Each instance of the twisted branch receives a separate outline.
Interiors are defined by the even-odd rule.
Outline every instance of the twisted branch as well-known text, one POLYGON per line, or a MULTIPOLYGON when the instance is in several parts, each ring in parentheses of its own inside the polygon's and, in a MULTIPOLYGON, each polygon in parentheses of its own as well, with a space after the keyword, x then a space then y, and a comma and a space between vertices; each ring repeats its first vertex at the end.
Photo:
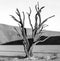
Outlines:
POLYGON ((16 19, 13 15, 9 15, 17 22, 20 23, 20 21, 16 19))
POLYGON ((31 14, 31 8, 29 6, 30 12, 29 14, 27 11, 29 22, 29 23, 32 29, 32 38, 34 38, 34 37, 33 34, 34 36, 33 30, 34 32, 33 26, 31 22, 30 16, 31 14))
POLYGON ((23 27, 25 23, 24 24, 25 20, 25 16, 24 12, 22 12, 23 14, 23 27))
POLYGON ((33 45, 35 45, 40 42, 43 42, 50 38, 51 36, 48 37, 43 40, 40 40, 40 36, 37 40, 38 41, 35 41, 33 45))
POLYGON ((32 25, 30 17, 31 13, 31 8, 29 6, 30 12, 30 13, 27 12, 30 25, 33 30, 33 25, 32 25))
POLYGON ((35 4, 35 8, 37 12, 35 16, 35 29, 34 36, 35 36, 37 32, 38 26, 36 25, 38 25, 37 21, 39 16, 39 26, 41 23, 41 14, 40 16, 41 11, 44 7, 44 6, 39 9, 39 2, 36 6, 35 4))
POLYGON ((55 16, 54 14, 53 16, 51 16, 47 18, 40 24, 38 29, 49 19, 55 16))

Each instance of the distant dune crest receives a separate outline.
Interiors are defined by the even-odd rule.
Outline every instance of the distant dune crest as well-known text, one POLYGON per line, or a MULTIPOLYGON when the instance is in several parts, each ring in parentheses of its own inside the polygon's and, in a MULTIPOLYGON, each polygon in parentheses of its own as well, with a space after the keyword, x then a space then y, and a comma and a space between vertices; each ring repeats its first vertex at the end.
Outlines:
MULTIPOLYGON (((19 28, 17 26, 12 26, 4 24, 0 24, 0 44, 13 41, 16 40, 18 40, 23 39, 18 36, 17 37, 17 33, 14 29, 14 27, 16 27, 18 30, 19 32, 19 28)), ((51 31, 45 30, 44 30, 42 35, 45 36, 60 36, 60 32, 51 31)), ((32 35, 31 30, 29 27, 27 30, 28 38, 31 38, 31 33, 32 35)))

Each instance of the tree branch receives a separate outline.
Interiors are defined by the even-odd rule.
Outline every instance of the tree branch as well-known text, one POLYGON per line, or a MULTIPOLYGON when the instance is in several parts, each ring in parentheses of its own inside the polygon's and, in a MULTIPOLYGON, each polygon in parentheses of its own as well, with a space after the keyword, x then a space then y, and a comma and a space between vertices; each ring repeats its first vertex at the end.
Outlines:
POLYGON ((18 11, 16 13, 18 16, 20 20, 21 23, 22 21, 21 16, 19 11, 17 7, 16 11, 18 11))
POLYGON ((37 33, 35 36, 34 39, 33 43, 34 42, 40 39, 41 36, 43 32, 39 33, 41 34, 37 33))
POLYGON ((20 23, 20 21, 16 19, 13 15, 9 15, 17 22, 20 23))
POLYGON ((40 34, 44 27, 42 26, 40 30, 37 34, 40 34))
POLYGON ((19 11, 17 7, 16 12, 16 14, 20 17, 21 16, 19 11))
POLYGON ((44 26, 43 24, 40 28, 42 29, 38 30, 40 29, 37 30, 37 34, 40 34, 44 28, 48 26, 49 25, 44 26))
POLYGON ((35 9, 37 12, 37 5, 35 5, 35 9))
POLYGON ((24 25, 25 19, 25 15, 23 11, 22 14, 23 12, 23 27, 24 25))
MULTIPOLYGON (((13 15, 9 15, 16 21, 20 24, 19 27, 21 30, 24 41, 26 42, 27 46, 29 46, 29 43, 25 33, 24 22, 25 21, 25 15, 23 11, 23 16, 24 18, 23 18, 23 23, 22 22, 21 16, 20 13, 18 9, 16 9, 17 12, 16 13, 18 15, 20 21, 17 20, 13 15), (21 27, 20 26, 21 25, 21 27), (21 28, 22 28, 22 29, 21 28)), ((16 31, 18 32, 17 29, 15 28, 16 31)), ((19 33, 20 34, 20 33, 19 33)))
POLYGON ((49 19, 55 16, 54 14, 53 16, 51 16, 47 18, 40 24, 38 29, 49 19))
POLYGON ((34 38, 33 33, 34 35, 33 30, 34 32, 33 26, 31 22, 30 16, 31 14, 31 8, 29 6, 30 12, 29 14, 27 11, 29 22, 29 23, 32 29, 32 38, 34 38))
POLYGON ((17 29, 16 28, 16 27, 13 28, 17 31, 19 37, 21 37, 20 32, 19 33, 17 29))
POLYGON ((16 12, 17 16, 18 15, 20 21, 18 22, 22 25, 23 27, 23 25, 20 13, 17 7, 16 12))
POLYGON ((30 17, 31 13, 31 8, 29 6, 30 12, 30 13, 27 12, 30 25, 33 30, 33 25, 32 25, 30 17))
POLYGON ((40 42, 44 42, 52 36, 50 36, 48 37, 43 40, 40 40, 39 42, 40 37, 37 41, 35 41, 33 45, 35 45, 40 42))
POLYGON ((37 21, 37 13, 35 16, 35 26, 34 30, 35 28, 34 33, 34 37, 35 37, 37 30, 37 24, 38 26, 37 21))
POLYGON ((39 9, 39 4, 38 2, 36 6, 35 4, 35 8, 37 12, 35 16, 35 27, 34 31, 35 29, 34 33, 34 37, 36 34, 38 29, 38 25, 37 27, 38 24, 37 21, 39 17, 39 26, 41 23, 41 17, 40 13, 41 11, 44 7, 44 6, 39 9))

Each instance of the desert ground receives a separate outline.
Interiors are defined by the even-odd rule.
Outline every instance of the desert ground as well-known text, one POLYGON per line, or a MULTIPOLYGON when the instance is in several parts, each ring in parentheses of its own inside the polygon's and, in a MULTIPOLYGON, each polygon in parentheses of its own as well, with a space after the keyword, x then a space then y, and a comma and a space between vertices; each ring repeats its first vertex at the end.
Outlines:
POLYGON ((42 45, 34 46, 33 53, 35 57, 38 57, 38 59, 34 60, 30 60, 18 58, 20 56, 25 56, 24 50, 23 46, 19 45, 7 45, 9 46, 5 45, 0 45, 0 61, 60 61, 60 45, 42 45))
MULTIPOLYGON (((60 45, 38 45, 34 46, 33 51, 34 57, 38 57, 39 58, 35 60, 21 59, 21 56, 25 56, 24 49, 22 45, 0 45, 0 61, 60 61, 60 45)), ((1 44, 13 41, 18 40, 22 39, 21 38, 17 36, 17 32, 15 31, 13 26, 9 26, 4 24, 0 24, 0 44, 1 44)), ((60 32, 51 31, 45 30, 43 35, 46 36, 60 36, 60 32)), ((30 33, 31 29, 28 29, 27 31, 28 33, 26 34, 30 35, 29 38, 31 35, 31 31, 30 33)), ((16 27, 18 30, 19 31, 18 27, 16 27)))

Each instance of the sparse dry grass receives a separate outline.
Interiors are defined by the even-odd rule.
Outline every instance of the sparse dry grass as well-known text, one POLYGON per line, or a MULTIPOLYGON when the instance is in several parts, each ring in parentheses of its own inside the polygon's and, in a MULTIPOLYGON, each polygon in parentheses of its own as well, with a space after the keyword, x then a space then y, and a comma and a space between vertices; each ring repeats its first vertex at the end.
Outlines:
MULTIPOLYGON (((2 54, 2 55, 10 55, 10 57, 7 56, 7 57, 0 56, 0 61, 60 61, 60 46, 57 45, 53 45, 53 46, 52 45, 44 45, 42 46, 40 45, 40 46, 36 46, 34 47, 33 52, 36 52, 34 53, 34 56, 38 57, 38 60, 27 60, 27 59, 19 59, 19 58, 17 58, 17 56, 21 55, 21 56, 26 56, 24 54, 22 54, 22 52, 21 53, 20 52, 12 52, 10 54, 7 51, 6 54, 3 53, 3 52, 0 53, 0 55, 2 54), (57 57, 56 58, 54 58, 52 52, 54 53, 55 52, 57 53, 57 57), (13 55, 13 57, 11 57, 13 55), (50 59, 51 57, 52 59, 50 59), (15 56, 15 57, 14 57, 15 56)), ((22 48, 23 46, 10 46, 8 50, 8 47, 6 46, 5 47, 4 46, 0 46, 1 47, 0 50, 3 50, 4 51, 4 48, 5 48, 5 50, 12 51, 14 50, 14 51, 20 51, 19 48, 22 50, 24 49, 22 48), (17 47, 19 47, 17 48, 17 47), (15 48, 13 49, 13 48, 15 48), (4 48, 3 48, 4 47, 4 48)))
POLYGON ((24 58, 24 59, 19 57, 19 59, 16 55, 16 57, 10 57, 12 56, 8 57, 7 55, 7 57, 3 56, 0 56, 0 61, 60 61, 60 57, 59 54, 55 57, 54 58, 53 54, 43 54, 45 53, 42 54, 38 53, 41 55, 39 55, 36 53, 34 54, 35 58, 39 58, 35 60, 33 60, 24 58))

